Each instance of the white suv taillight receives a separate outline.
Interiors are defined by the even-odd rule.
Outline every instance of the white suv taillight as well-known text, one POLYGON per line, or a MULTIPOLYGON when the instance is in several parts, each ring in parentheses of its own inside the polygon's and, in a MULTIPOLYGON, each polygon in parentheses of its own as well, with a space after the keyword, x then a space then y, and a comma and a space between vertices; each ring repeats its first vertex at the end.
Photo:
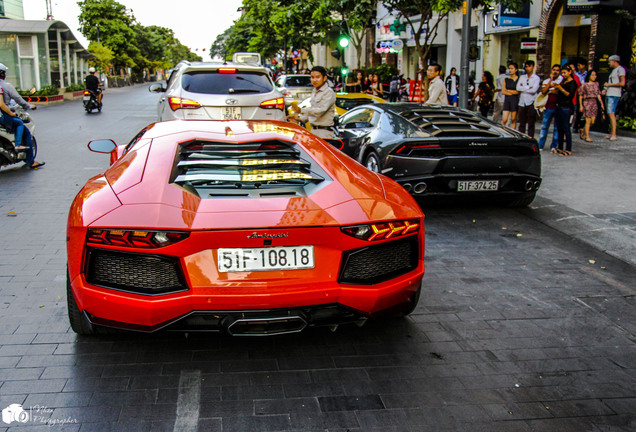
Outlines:
POLYGON ((262 108, 269 109, 277 109, 284 110, 285 107, 284 98, 280 97, 282 98, 278 98, 265 101, 260 104, 261 109, 262 108))
POLYGON ((170 108, 174 111, 178 109, 193 109, 200 108, 201 104, 193 100, 185 99, 178 97, 168 97, 168 101, 170 108))

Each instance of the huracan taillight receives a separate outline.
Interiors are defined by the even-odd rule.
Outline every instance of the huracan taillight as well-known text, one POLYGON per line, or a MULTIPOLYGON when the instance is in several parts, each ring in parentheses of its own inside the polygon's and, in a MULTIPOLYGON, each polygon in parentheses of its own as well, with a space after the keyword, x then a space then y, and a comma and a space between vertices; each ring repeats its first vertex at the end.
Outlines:
POLYGON ((174 111, 178 109, 193 109, 200 108, 201 104, 196 101, 182 98, 178 97, 168 97, 168 101, 170 108, 174 111))
POLYGON ((392 221, 394 222, 367 224, 345 227, 341 228, 342 232, 353 237, 364 240, 371 241, 384 240, 394 238, 403 237, 418 232, 421 224, 420 220, 414 219, 414 220, 392 221))
POLYGON ((269 109, 277 109, 284 110, 285 107, 284 98, 280 97, 282 98, 278 98, 265 101, 260 104, 261 109, 262 108, 269 109))
POLYGON ((122 230, 110 229, 89 229, 87 235, 87 243, 138 248, 155 248, 164 247, 181 241, 188 237, 189 233, 185 232, 169 231, 122 230))
POLYGON ((440 148, 440 144, 432 144, 422 145, 412 144, 414 145, 408 144, 404 144, 406 145, 403 145, 394 152, 397 154, 405 154, 414 149, 425 149, 436 148, 440 148))

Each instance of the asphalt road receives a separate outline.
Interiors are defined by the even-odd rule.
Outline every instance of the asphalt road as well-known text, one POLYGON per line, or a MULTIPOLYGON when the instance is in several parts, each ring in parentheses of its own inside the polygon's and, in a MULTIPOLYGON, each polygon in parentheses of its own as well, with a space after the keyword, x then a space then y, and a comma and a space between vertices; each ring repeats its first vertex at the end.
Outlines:
MULTIPOLYGON (((3 168, 0 175, 0 409, 19 403, 31 414, 27 424, 0 422, 0 430, 129 431, 572 431, 632 431, 636 429, 636 268, 545 223, 559 209, 573 209, 550 193, 554 173, 546 169, 546 191, 535 208, 520 211, 489 206, 426 206, 426 272, 420 305, 409 318, 369 322, 364 327, 342 326, 335 332, 314 328, 297 335, 268 338, 233 338, 216 335, 114 335, 78 338, 68 327, 65 293, 65 223, 71 200, 86 180, 108 166, 108 156, 88 152, 85 142, 94 138, 112 138, 124 144, 155 117, 156 95, 148 93, 145 86, 107 91, 102 114, 85 115, 79 101, 39 109, 34 114, 43 169, 3 168)), ((598 215, 592 195, 582 211, 598 215)))

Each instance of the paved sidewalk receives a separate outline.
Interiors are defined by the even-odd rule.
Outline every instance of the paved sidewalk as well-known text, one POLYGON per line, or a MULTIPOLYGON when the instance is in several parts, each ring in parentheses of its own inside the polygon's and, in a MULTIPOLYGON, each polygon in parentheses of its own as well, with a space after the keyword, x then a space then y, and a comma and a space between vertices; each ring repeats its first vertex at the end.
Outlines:
POLYGON ((523 211, 526 215, 632 265, 636 266, 636 138, 622 136, 614 143, 602 138, 606 134, 592 133, 593 143, 587 143, 580 139, 577 134, 573 134, 573 156, 565 157, 551 154, 547 151, 542 151, 543 183, 536 199, 528 209, 523 211))

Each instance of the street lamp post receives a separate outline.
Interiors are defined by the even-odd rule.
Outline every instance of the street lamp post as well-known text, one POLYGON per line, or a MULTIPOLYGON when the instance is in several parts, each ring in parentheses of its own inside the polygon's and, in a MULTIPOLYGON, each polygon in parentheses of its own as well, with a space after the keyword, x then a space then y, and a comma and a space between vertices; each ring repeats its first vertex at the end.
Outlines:
POLYGON ((464 109, 468 109, 468 97, 469 75, 469 58, 470 36, 471 15, 472 9, 472 0, 464 0, 462 9, 463 15, 462 35, 461 58, 460 70, 461 68, 459 95, 459 106, 464 109))

